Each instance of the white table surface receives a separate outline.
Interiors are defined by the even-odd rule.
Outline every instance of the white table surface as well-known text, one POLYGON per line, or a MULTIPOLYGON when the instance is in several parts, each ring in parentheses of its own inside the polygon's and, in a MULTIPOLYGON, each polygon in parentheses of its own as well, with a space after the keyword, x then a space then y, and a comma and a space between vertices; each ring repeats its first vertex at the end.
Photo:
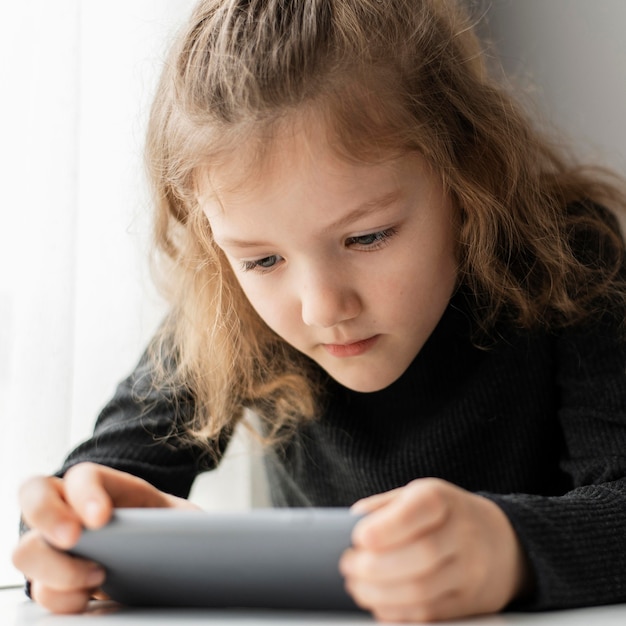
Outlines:
MULTIPOLYGON (((72 616, 51 614, 26 598, 21 589, 1 589, 0 594, 0 626, 105 626, 112 624, 119 626, 126 625, 237 626, 253 626, 274 624, 284 626, 323 624, 325 626, 349 626, 375 623, 367 615, 330 613, 278 611, 251 611, 143 609, 130 609, 107 603, 95 602, 86 614, 72 616)), ((530 614, 510 613, 450 622, 438 622, 439 626, 470 626, 626 626, 626 604, 618 605, 563 611, 530 614)))

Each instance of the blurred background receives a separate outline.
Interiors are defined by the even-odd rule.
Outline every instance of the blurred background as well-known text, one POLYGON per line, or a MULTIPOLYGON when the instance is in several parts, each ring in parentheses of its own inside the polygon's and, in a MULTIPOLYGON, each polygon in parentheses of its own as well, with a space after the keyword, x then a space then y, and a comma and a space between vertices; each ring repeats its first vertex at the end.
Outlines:
POLYGON ((626 22, 626 2, 619 0, 494 0, 482 3, 486 18, 481 27, 482 32, 492 40, 496 54, 508 75, 524 92, 533 109, 549 124, 555 125, 572 138, 582 158, 610 165, 626 175, 626 38, 623 33, 626 22))
MULTIPOLYGON (((147 261, 150 205, 143 178, 141 157, 146 115, 167 44, 195 1, 185 0, 110 0, 104 4, 73 0, 2 0, 0 7, 0 179, 0 428, 0 586, 20 583, 20 577, 10 564, 10 553, 17 536, 17 488, 26 475, 54 472, 69 449, 89 435, 95 418, 121 378, 129 373, 166 309, 151 285, 147 261)), ((479 27, 513 83, 519 87, 539 120, 555 124, 571 136, 581 156, 626 172, 626 104, 626 3, 621 0, 497 0, 470 3, 482 18, 479 27)), ((220 471, 199 481, 192 497, 207 508, 244 509, 262 500, 256 486, 257 465, 248 459, 246 442, 236 441, 220 471)))

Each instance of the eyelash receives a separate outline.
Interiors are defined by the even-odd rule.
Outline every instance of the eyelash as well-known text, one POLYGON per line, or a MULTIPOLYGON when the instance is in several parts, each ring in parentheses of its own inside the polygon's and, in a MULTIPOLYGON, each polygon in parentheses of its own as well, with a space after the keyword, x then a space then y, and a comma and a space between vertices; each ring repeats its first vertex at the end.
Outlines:
MULTIPOLYGON (((362 246, 359 250, 368 251, 372 251, 380 249, 387 244, 388 240, 397 233, 397 229, 392 227, 384 230, 362 235, 346 238, 346 246, 362 246), (370 243, 365 243, 361 240, 367 240, 371 239, 370 243)), ((273 270, 278 260, 283 259, 278 255, 272 255, 256 260, 247 260, 241 261, 241 267, 243 272, 256 271, 262 273, 267 273, 273 270), (264 266, 263 262, 274 261, 268 266, 264 266)))
POLYGON ((272 255, 256 260, 247 260, 241 261, 241 267, 244 272, 253 271, 257 271, 261 273, 266 273, 270 271, 274 268, 276 261, 271 265, 266 267, 262 265, 262 263, 272 259, 280 259, 279 255, 272 255))
POLYGON ((386 244, 390 238, 394 236, 397 232, 396 228, 392 227, 384 230, 353 237, 349 237, 346 241, 346 245, 359 245, 364 247, 368 251, 377 250, 386 244), (372 239, 368 244, 358 240, 363 240, 365 239, 372 239))

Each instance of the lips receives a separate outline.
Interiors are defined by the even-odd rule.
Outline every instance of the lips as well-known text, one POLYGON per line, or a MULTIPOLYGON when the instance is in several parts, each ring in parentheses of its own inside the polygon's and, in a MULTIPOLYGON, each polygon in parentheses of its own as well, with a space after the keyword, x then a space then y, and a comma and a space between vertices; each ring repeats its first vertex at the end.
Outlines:
POLYGON ((379 334, 371 337, 353 342, 340 344, 322 344, 328 353, 335 357, 342 358, 359 356, 371 349, 375 345, 379 338, 379 334))

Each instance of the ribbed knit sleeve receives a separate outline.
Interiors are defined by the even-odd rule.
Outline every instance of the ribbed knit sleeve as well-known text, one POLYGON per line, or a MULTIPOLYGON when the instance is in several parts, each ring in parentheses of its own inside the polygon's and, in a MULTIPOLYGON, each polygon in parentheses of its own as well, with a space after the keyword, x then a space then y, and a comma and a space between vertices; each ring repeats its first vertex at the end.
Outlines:
POLYGON ((529 495, 489 495, 506 513, 518 535, 530 563, 534 580, 533 593, 513 604, 514 609, 541 610, 626 602, 626 534, 624 528, 626 517, 626 480, 621 480, 602 485, 579 488, 561 497, 544 497, 529 495))
POLYGON ((557 380, 561 398, 558 414, 565 444, 561 454, 561 469, 571 477, 572 489, 560 496, 548 497, 517 494, 490 496, 508 515, 528 555, 535 579, 535 592, 519 605, 532 609, 541 609, 599 604, 626 601, 626 349, 621 338, 620 320, 606 317, 599 322, 573 331, 565 331, 558 341, 557 380))

